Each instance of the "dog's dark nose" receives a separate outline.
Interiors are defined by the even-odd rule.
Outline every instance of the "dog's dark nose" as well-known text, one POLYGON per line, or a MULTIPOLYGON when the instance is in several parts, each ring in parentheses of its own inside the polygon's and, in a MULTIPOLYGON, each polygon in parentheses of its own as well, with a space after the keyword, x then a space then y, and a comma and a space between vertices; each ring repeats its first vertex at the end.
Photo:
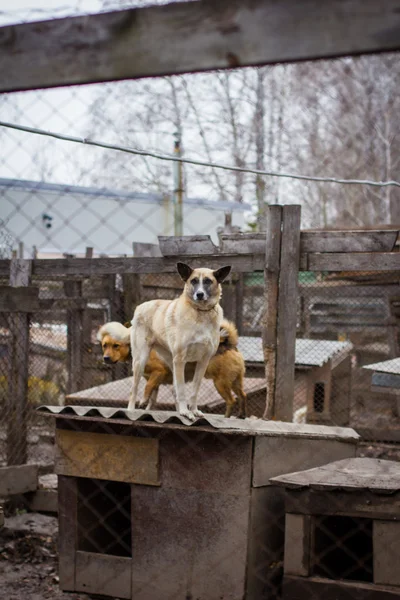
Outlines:
POLYGON ((196 293, 196 296, 198 300, 203 300, 204 298, 204 293, 199 291, 199 292, 196 293))
POLYGON ((108 356, 104 356, 103 359, 105 363, 110 363, 112 362, 110 357, 108 356))

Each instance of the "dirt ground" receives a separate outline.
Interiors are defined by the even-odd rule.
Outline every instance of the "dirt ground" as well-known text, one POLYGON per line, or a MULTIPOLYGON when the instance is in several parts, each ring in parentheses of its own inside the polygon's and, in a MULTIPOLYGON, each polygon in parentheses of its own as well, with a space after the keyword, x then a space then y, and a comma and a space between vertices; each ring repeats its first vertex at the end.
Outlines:
POLYGON ((90 600, 86 594, 76 594, 62 593, 59 588, 57 556, 57 518, 31 513, 22 513, 15 516, 6 518, 6 526, 0 530, 0 599, 5 600, 90 600))

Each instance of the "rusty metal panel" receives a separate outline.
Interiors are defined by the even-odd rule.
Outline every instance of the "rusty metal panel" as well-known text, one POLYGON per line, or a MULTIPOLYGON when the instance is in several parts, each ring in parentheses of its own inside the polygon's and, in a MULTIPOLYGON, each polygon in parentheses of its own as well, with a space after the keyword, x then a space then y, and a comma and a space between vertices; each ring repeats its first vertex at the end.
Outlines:
POLYGON ((186 600, 190 598, 198 600, 243 600, 245 592, 245 579, 249 518, 249 495, 235 495, 227 493, 210 493, 206 491, 169 489, 132 485, 132 527, 133 551, 132 572, 132 597, 136 600, 165 600, 169 598, 176 600, 186 600))
POLYGON ((131 579, 132 559, 130 558, 113 556, 95 553, 90 553, 78 551, 76 554, 76 576, 75 591, 84 592, 88 594, 99 594, 114 597, 128 599, 132 598, 131 589, 131 579))
POLYGON ((157 439, 83 432, 71 431, 56 429, 56 449, 55 470, 57 474, 71 476, 149 485, 159 485, 159 443, 157 439))
POLYGON ((229 437, 219 434, 191 431, 169 432, 164 433, 160 441, 161 482, 164 488, 191 490, 201 490, 209 492, 218 492, 232 495, 241 494, 248 494, 251 484, 252 456, 253 438, 243 437, 229 437))

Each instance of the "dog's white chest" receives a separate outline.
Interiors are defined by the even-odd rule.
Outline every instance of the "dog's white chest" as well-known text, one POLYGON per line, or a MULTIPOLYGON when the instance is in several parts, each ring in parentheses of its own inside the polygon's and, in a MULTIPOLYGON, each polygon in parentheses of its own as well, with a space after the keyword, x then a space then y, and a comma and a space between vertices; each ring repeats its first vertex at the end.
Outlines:
POLYGON ((187 348, 187 362, 195 362, 202 359, 205 353, 206 354, 214 355, 218 347, 218 342, 219 340, 218 335, 213 335, 209 332, 205 331, 194 331, 193 334, 188 341, 187 348))

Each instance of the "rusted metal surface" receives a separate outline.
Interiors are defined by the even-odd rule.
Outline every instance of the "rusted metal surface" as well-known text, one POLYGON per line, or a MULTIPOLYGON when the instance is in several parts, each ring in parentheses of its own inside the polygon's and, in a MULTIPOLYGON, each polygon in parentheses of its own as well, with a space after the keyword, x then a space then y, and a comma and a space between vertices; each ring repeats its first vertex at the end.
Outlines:
POLYGON ((43 414, 48 413, 59 415, 67 419, 73 417, 101 419, 106 419, 110 421, 117 420, 126 424, 135 423, 143 427, 156 423, 169 426, 178 425, 184 425, 185 429, 210 428, 209 431, 216 430, 222 433, 232 433, 250 436, 272 436, 317 439, 335 439, 355 444, 359 438, 358 434, 351 428, 269 421, 254 418, 240 419, 232 417, 227 419, 221 415, 212 415, 207 414, 193 422, 172 411, 147 411, 138 409, 134 411, 104 407, 82 406, 42 406, 37 409, 43 414))
POLYGON ((56 449, 55 472, 60 475, 91 478, 95 479, 152 485, 159 485, 159 442, 155 439, 82 432, 56 429, 56 449))

